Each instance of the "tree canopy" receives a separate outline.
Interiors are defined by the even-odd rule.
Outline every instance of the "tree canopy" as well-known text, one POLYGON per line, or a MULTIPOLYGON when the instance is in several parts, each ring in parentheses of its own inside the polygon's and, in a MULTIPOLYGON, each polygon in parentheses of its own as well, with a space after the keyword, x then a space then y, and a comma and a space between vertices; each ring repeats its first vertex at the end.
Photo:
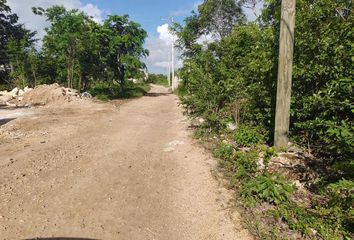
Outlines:
POLYGON ((146 68, 141 59, 145 57, 150 53, 143 47, 147 35, 146 31, 137 23, 129 20, 129 15, 120 16, 114 15, 110 16, 102 23, 97 23, 85 13, 76 9, 68 10, 61 6, 55 6, 45 9, 38 7, 33 7, 33 13, 44 17, 50 24, 43 39, 41 48, 34 45, 35 32, 28 31, 23 25, 19 24, 17 15, 12 13, 5 0, 0 0, 0 7, 0 61, 0 65, 4 65, 2 79, 7 81, 7 85, 32 86, 42 83, 52 83, 57 82, 81 90, 88 90, 92 84, 99 82, 118 83, 122 92, 126 84, 126 79, 141 76, 140 70, 146 68))
POLYGON ((242 24, 246 22, 245 14, 243 13, 241 1, 233 0, 206 0, 198 6, 198 12, 192 11, 191 15, 184 20, 185 26, 176 23, 172 26, 172 30, 178 35, 177 46, 183 51, 183 55, 187 56, 196 54, 197 52, 201 50, 202 44, 198 41, 201 37, 206 36, 211 37, 215 40, 219 40, 231 34, 234 27, 242 24))
POLYGON ((23 25, 18 23, 18 18, 17 14, 11 13, 11 8, 7 5, 6 0, 0 0, 0 66, 2 66, 0 77, 0 84, 9 83, 9 69, 12 75, 12 78, 16 78, 22 81, 25 77, 26 67, 25 56, 30 49, 33 45, 35 41, 34 37, 36 33, 26 29, 23 25), (15 72, 18 68, 20 70, 15 72))

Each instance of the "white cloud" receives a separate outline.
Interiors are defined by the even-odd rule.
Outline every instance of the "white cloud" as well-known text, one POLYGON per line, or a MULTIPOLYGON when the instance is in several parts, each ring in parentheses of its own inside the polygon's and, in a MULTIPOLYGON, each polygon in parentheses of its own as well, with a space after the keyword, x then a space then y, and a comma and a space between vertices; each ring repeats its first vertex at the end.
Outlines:
MULTIPOLYGON (((145 61, 146 64, 150 72, 167 73, 171 60, 171 54, 172 48, 171 44, 172 42, 172 38, 177 38, 171 34, 168 28, 168 24, 164 24, 157 27, 156 31, 159 33, 158 37, 150 37, 147 39, 146 46, 149 50, 150 54, 145 61)), ((178 68, 182 66, 182 62, 179 59, 180 53, 175 48, 175 67, 178 68)))
POLYGON ((47 21, 46 23, 45 17, 41 16, 34 15, 32 11, 32 7, 41 7, 45 9, 50 7, 54 5, 62 5, 68 9, 79 9, 85 12, 90 16, 92 16, 95 21, 100 22, 102 21, 102 17, 103 13, 98 7, 90 3, 86 5, 82 4, 80 0, 8 0, 7 3, 11 8, 13 13, 16 13, 19 17, 19 22, 24 23, 27 28, 34 31, 37 31, 38 33, 36 37, 42 39, 45 34, 44 28, 51 26, 47 21))
POLYGON ((216 38, 212 35, 214 34, 209 33, 211 34, 204 34, 197 39, 197 43, 205 46, 206 45, 208 44, 216 41, 216 38))
POLYGON ((169 29, 169 25, 168 24, 164 24, 162 25, 157 27, 157 31, 159 34, 159 39, 166 43, 167 44, 171 44, 174 37, 171 33, 169 29))
POLYGON ((102 23, 102 19, 103 11, 98 8, 97 6, 90 3, 89 3, 79 9, 85 12, 90 16, 94 18, 92 19, 98 23, 102 23))
POLYGON ((261 11, 264 5, 263 0, 256 0, 251 3, 253 4, 246 4, 243 8, 243 10, 248 20, 249 21, 253 21, 257 19, 257 18, 261 13, 261 11), (254 7, 253 5, 254 2, 254 7))

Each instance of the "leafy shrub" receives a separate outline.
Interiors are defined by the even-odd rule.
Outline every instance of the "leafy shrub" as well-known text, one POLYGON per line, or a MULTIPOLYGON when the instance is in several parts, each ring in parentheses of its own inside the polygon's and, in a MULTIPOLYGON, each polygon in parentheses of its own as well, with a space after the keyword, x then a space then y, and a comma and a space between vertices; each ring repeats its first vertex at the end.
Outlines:
POLYGON ((207 114, 205 117, 206 122, 207 126, 213 129, 217 130, 221 129, 223 124, 222 123, 222 119, 216 114, 218 113, 209 113, 211 114, 207 114))
POLYGON ((245 179, 249 178, 255 174, 257 170, 257 164, 256 164, 258 157, 258 153, 255 151, 252 151, 248 152, 237 152, 234 157, 234 178, 239 179, 245 179))
POLYGON ((105 94, 100 94, 96 95, 96 98, 102 101, 108 101, 109 100, 109 96, 105 94))
POLYGON ((111 99, 115 96, 117 96, 120 92, 119 86, 117 85, 115 85, 109 82, 94 82, 96 83, 92 84, 90 90, 89 88, 89 92, 92 96, 96 97, 101 100, 106 100, 111 99))
POLYGON ((223 143, 221 143, 214 151, 213 153, 215 157, 219 158, 223 160, 230 160, 233 154, 234 149, 232 145, 227 144, 223 143))
POLYGON ((264 152, 264 162, 265 166, 268 166, 268 164, 272 157, 273 157, 277 156, 277 152, 275 148, 273 147, 267 147, 265 151, 264 152))
POLYGON ((134 83, 130 81, 128 81, 125 85, 125 87, 123 93, 120 87, 120 86, 111 82, 97 82, 91 86, 91 87, 89 91, 91 95, 96 97, 101 100, 105 100, 121 98, 127 98, 140 97, 142 96, 149 91, 150 88, 148 84, 144 83, 134 83))
POLYGON ((343 179, 335 183, 330 184, 327 188, 327 194, 330 198, 329 205, 332 206, 338 206, 344 209, 350 213, 352 213, 348 215, 352 215, 353 221, 354 219, 354 182, 347 180, 343 179))
POLYGON ((168 86, 169 85, 168 81, 167 76, 166 76, 162 74, 156 74, 150 73, 147 80, 148 83, 151 83, 164 86, 168 86))
POLYGON ((271 203, 278 204, 288 201, 290 195, 295 191, 295 187, 286 181, 284 177, 279 175, 274 175, 267 173, 265 173, 254 178, 245 183, 241 188, 241 196, 245 201, 247 205, 247 203, 251 205, 261 200, 271 203))
MULTIPOLYGON (((352 22, 354 21, 353 4, 350 0, 337 1, 333 0, 313 1, 300 0, 297 4, 295 39, 290 133, 298 143, 308 146, 316 153, 329 160, 336 162, 352 160, 352 154, 354 150, 353 102, 354 72, 353 67, 353 37, 352 22)), ((181 71, 185 93, 182 100, 192 115, 207 116, 214 113, 218 117, 223 110, 227 111, 228 116, 236 115, 238 120, 243 124, 260 126, 269 130, 273 129, 274 115, 277 66, 280 18, 280 1, 274 0, 268 0, 260 18, 261 24, 252 23, 234 27, 232 33, 207 47, 198 46, 193 37, 189 35, 198 32, 195 16, 185 19, 187 23, 180 33, 189 33, 187 38, 189 44, 184 44, 187 52, 192 51, 193 55, 185 55, 184 66, 181 71)), ((241 145, 248 146, 258 142, 252 135, 238 136, 241 145)), ((211 127, 219 125, 216 118, 211 116, 211 127)))
POLYGON ((288 201, 277 206, 276 209, 268 211, 268 214, 286 222, 291 230, 295 230, 300 232, 305 235, 310 236, 314 239, 353 239, 353 226, 348 226, 347 219, 350 214, 345 210, 337 208, 329 208, 320 204, 315 205, 313 208, 307 208, 300 206, 294 202, 288 201))
POLYGON ((0 84, 0 91, 3 91, 8 89, 8 86, 4 84, 0 84))
POLYGON ((140 83, 127 82, 125 90, 124 92, 120 92, 117 97, 120 98, 131 98, 140 97, 147 93, 150 89, 150 86, 147 84, 142 82, 140 83))
POLYGON ((338 176, 336 177, 341 177, 349 179, 354 179, 354 160, 351 159, 347 160, 341 159, 343 160, 339 161, 333 162, 335 163, 331 165, 331 169, 334 174, 338 176))
POLYGON ((236 143, 242 146, 249 147, 258 144, 263 143, 265 139, 264 135, 261 133, 259 128, 252 127, 244 125, 240 125, 236 131, 236 132, 234 136, 234 140, 236 141, 236 143))
POLYGON ((353 1, 348 0, 338 1, 332 0, 314 1, 314 2, 300 0, 297 4, 297 8, 302 9, 296 13, 296 30, 294 56, 292 107, 291 119, 294 124, 291 127, 291 133, 298 136, 301 143, 310 145, 314 150, 327 158, 333 158, 335 162, 351 159, 354 148, 354 129, 353 125, 354 111, 353 103, 354 99, 353 90, 354 85, 353 55, 353 42, 354 32, 352 27, 354 19, 353 8, 353 1), (342 15, 338 16, 335 11, 343 11, 342 15), (352 9, 347 11, 344 9, 352 9))

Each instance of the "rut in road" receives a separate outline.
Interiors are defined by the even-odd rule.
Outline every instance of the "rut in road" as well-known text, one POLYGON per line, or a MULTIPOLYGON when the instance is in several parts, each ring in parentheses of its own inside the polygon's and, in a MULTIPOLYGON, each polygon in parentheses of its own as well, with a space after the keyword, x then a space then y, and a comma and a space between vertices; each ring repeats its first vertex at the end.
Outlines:
POLYGON ((215 161, 191 139, 187 121, 178 105, 177 97, 168 93, 165 87, 153 86, 152 92, 148 96, 127 102, 118 109, 102 104, 94 107, 48 110, 44 109, 31 115, 16 119, 13 124, 17 126, 34 126, 38 123, 41 127, 51 129, 44 143, 35 138, 29 138, 17 144, 13 143, 0 145, 0 239, 27 239, 57 237, 104 239, 166 239, 170 240, 215 239, 253 239, 248 232, 242 227, 239 214, 227 204, 231 198, 230 193, 218 184, 210 172, 215 168, 215 161), (52 116, 61 112, 65 115, 57 119, 52 116), (7 164, 8 159, 12 159, 11 164, 7 164))

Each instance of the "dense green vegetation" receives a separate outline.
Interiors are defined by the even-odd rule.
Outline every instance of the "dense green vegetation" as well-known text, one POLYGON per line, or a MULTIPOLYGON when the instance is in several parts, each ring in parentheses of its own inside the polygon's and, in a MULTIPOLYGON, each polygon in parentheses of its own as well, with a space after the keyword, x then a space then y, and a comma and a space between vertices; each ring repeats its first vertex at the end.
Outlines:
POLYGON ((160 85, 165 86, 169 86, 169 82, 168 81, 167 76, 166 76, 162 74, 149 74, 147 81, 147 82, 160 85))
POLYGON ((101 100, 106 101, 111 99, 124 98, 131 98, 140 97, 144 95, 149 92, 150 88, 150 86, 147 82, 141 81, 135 83, 131 81, 126 81, 125 86, 123 92, 119 85, 114 83, 115 82, 107 81, 102 81, 100 82, 96 82, 91 85, 89 91, 90 94, 101 100))
POLYGON ((19 24, 17 15, 12 13, 10 8, 6 4, 6 0, 0 0, 0 23, 2 27, 0 31, 0 63, 1 67, 0 84, 8 88, 16 86, 33 86, 44 83, 48 84, 56 82, 81 91, 89 91, 103 99, 125 96, 133 96, 141 94, 146 86, 135 86, 127 79, 144 79, 142 71, 145 67, 140 58, 147 56, 148 52, 143 45, 148 33, 137 23, 130 21, 128 16, 110 16, 101 24, 97 23, 83 12, 76 10, 67 10, 61 6, 56 6, 46 9, 38 7, 33 7, 33 13, 41 16, 47 20, 50 24, 43 39, 41 48, 36 47, 35 33, 25 29, 23 25, 19 24))
POLYGON ((15 76, 14 69, 18 69, 16 75, 23 75, 25 70, 30 74, 30 70, 28 67, 28 62, 24 60, 30 60, 24 55, 27 55, 27 50, 31 49, 32 50, 31 46, 33 46, 35 33, 28 30, 22 25, 18 23, 18 16, 11 13, 11 9, 6 5, 6 0, 0 0, 0 65, 0 84, 2 88, 11 82, 8 78, 7 74, 1 74, 4 72, 10 72, 15 76), (14 47, 17 43, 20 47, 18 48, 14 47))
POLYGON ((214 154, 221 159, 221 166, 228 172, 232 185, 237 186, 243 199, 245 206, 267 202, 275 207, 272 213, 281 221, 286 222, 290 230, 299 231, 303 238, 337 239, 353 237, 354 221, 354 183, 353 179, 354 167, 354 127, 353 82, 354 70, 354 3, 349 0, 297 0, 296 14, 295 45, 291 110, 291 140, 306 152, 307 156, 319 164, 311 169, 320 176, 315 182, 305 183, 312 186, 306 190, 316 195, 306 207, 293 200, 294 187, 277 173, 268 171, 267 164, 275 150, 266 146, 272 146, 273 136, 276 89, 280 9, 280 0, 266 0, 262 13, 256 21, 246 23, 244 15, 240 9, 240 5, 251 1, 215 0, 206 0, 199 8, 198 12, 185 19, 185 25, 175 25, 174 29, 179 37, 178 44, 183 53, 184 67, 180 70, 183 81, 181 99, 188 113, 193 117, 202 117, 205 121, 198 129, 198 136, 213 135, 217 146, 214 154), (265 168, 256 170, 257 155, 253 152, 266 156, 264 160, 265 168), (200 44, 199 38, 206 35, 213 36, 214 42, 207 44, 200 44), (215 12, 224 20, 215 24, 215 12), (230 124, 235 124, 236 130, 227 129, 230 124), (229 6, 224 8, 215 6, 229 6))

